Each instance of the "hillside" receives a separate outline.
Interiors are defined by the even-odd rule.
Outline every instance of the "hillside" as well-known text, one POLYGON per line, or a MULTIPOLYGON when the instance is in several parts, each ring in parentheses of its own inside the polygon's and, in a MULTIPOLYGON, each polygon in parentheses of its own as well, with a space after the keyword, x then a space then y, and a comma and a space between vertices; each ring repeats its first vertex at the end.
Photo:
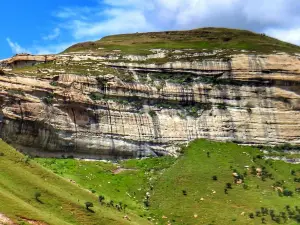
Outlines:
POLYGON ((24 156, 0 140, 0 224, 19 224, 26 225, 30 224, 37 225, 68 225, 79 224, 85 225, 130 224, 149 224, 148 222, 129 212, 120 212, 114 208, 110 208, 102 206, 98 202, 98 196, 65 179, 61 178, 37 164, 28 157, 24 156), (91 209, 95 212, 85 210, 85 202, 91 202, 95 205, 91 209), (3 222, 4 216, 11 219, 6 223, 3 222), (131 221, 122 218, 127 214, 131 221), (36 193, 40 193, 40 198, 36 193))
POLYGON ((103 53, 102 48, 103 48, 108 52, 114 50, 121 50, 122 53, 135 54, 149 54, 151 49, 193 49, 197 51, 210 51, 220 49, 228 50, 226 54, 234 53, 234 51, 239 52, 243 50, 249 51, 253 51, 257 53, 273 53, 274 51, 292 53, 300 53, 300 47, 292 44, 288 43, 269 37, 264 34, 258 34, 250 31, 224 28, 202 28, 200 29, 181 31, 174 31, 158 32, 144 33, 126 34, 109 36, 105 37, 98 41, 94 42, 88 42, 76 44, 65 50, 65 53, 70 52, 88 51, 90 50, 103 53))
MULTIPOLYGON (((266 153, 251 147, 245 147, 230 143, 220 143, 203 140, 198 140, 193 142, 187 147, 183 149, 183 155, 176 159, 169 157, 153 158, 134 160, 119 161, 113 164, 106 162, 88 162, 71 159, 56 159, 38 158, 34 160, 65 178, 73 180, 84 187, 104 196, 106 202, 113 200, 128 205, 128 208, 142 217, 146 217, 155 224, 189 225, 196 224, 209 224, 224 225, 231 224, 246 225, 263 224, 262 220, 267 224, 287 224, 294 225, 300 222, 300 183, 295 181, 300 178, 300 166, 264 158, 266 153), (235 179, 239 184, 235 184, 235 179)), ((274 151, 269 149, 270 153, 274 151)))

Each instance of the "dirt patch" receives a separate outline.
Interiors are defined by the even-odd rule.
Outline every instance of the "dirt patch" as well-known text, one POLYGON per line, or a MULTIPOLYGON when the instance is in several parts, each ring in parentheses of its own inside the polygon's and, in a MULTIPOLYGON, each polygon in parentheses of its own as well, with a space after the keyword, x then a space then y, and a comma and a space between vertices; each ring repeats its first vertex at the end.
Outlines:
POLYGON ((15 223, 13 223, 13 221, 9 218, 4 215, 5 214, 0 213, 0 225, 15 225, 15 223))
POLYGON ((112 174, 119 174, 126 171, 136 171, 136 169, 130 169, 122 168, 118 168, 112 172, 114 173, 112 174))
POLYGON ((20 218, 29 224, 34 225, 50 225, 42 221, 34 220, 23 217, 20 217, 20 218))

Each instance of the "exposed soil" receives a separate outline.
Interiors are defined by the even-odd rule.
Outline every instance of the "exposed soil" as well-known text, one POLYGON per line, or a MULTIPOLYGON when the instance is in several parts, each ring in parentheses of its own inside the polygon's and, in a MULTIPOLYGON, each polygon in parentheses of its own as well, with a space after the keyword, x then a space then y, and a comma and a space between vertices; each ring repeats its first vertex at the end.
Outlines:
POLYGON ((5 214, 0 213, 0 225, 13 225, 16 223, 12 223, 14 222, 9 218, 4 215, 5 214))

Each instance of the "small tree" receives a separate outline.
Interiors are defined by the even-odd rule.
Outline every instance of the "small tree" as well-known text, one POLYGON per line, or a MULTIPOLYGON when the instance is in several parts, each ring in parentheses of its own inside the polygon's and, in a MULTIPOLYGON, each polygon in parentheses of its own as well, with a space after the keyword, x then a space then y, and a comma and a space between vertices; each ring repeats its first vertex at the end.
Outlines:
POLYGON ((225 195, 226 194, 228 194, 228 189, 226 187, 224 190, 225 195))
POLYGON ((228 189, 232 189, 232 184, 230 183, 226 183, 226 188, 228 189))
POLYGON ((216 175, 215 175, 211 178, 215 181, 219 180, 218 179, 216 175))
POLYGON ((39 198, 41 197, 41 193, 39 192, 35 192, 35 199, 40 202, 40 199, 39 198))
POLYGON ((210 152, 207 152, 207 157, 210 158, 210 152))
POLYGON ((249 214, 249 218, 254 219, 254 215, 255 214, 251 213, 249 214))
POLYGON ((187 195, 187 191, 186 190, 182 190, 183 195, 186 196, 187 195))
POLYGON ((89 202, 85 202, 86 209, 89 210, 91 209, 88 209, 94 206, 93 203, 89 202))
POLYGON ((127 204, 124 204, 123 208, 124 210, 124 214, 127 207, 127 204))
POLYGON ((109 204, 111 204, 109 205, 113 207, 114 205, 114 201, 112 199, 109 204))
POLYGON ((292 196, 293 194, 293 192, 287 189, 286 188, 283 192, 283 195, 286 196, 292 196))
POLYGON ((99 197, 99 202, 102 203, 105 199, 105 197, 101 195, 99 197))

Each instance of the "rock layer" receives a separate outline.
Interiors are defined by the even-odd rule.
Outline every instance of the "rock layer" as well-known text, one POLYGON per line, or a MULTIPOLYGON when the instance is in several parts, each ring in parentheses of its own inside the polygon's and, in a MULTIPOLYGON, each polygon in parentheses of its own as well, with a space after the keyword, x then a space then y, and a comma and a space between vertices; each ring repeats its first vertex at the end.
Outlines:
MULTIPOLYGON (((87 59, 110 68, 115 72, 108 74, 100 70, 96 76, 89 75, 88 71, 81 75, 70 74, 66 71, 40 76, 31 76, 24 74, 10 72, 0 76, 0 134, 3 139, 32 154, 42 154, 97 158, 126 158, 169 154, 177 156, 180 144, 199 138, 204 138, 222 141, 233 141, 244 144, 269 145, 288 143, 300 144, 300 98, 299 94, 300 66, 299 56, 283 54, 263 55, 237 54, 226 60, 215 58, 190 61, 175 61, 163 63, 155 63, 147 62, 147 57, 143 57, 139 63, 138 57, 128 56, 122 62, 111 56, 99 57, 78 54, 56 55, 56 64, 72 63, 84 64, 87 59), (119 75, 132 74, 133 79, 129 81, 119 75), (171 81, 175 78, 187 78, 184 82, 171 81), (167 76, 172 79, 162 79, 167 76)), ((166 55, 157 53, 159 59, 166 55)))

